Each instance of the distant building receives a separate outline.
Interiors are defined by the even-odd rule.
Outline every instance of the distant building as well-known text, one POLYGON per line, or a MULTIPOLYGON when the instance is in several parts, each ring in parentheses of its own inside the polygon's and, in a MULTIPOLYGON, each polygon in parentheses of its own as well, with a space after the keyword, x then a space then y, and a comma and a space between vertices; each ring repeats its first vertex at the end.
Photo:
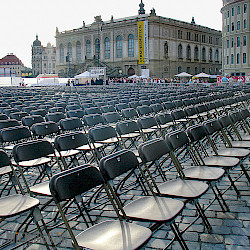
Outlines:
POLYGON ((21 60, 13 54, 11 53, 1 59, 0 60, 0 77, 8 77, 12 76, 21 77, 21 73, 24 68, 24 66, 21 60))
POLYGON ((223 56, 223 62, 222 66, 224 74, 231 76, 250 76, 250 15, 250 11, 249 0, 223 0, 223 6, 221 10, 223 21, 222 34, 223 56))
POLYGON ((144 5, 141 0, 139 7, 138 15, 117 19, 112 18, 106 22, 102 20, 101 16, 96 16, 94 21, 91 25, 85 25, 84 21, 82 27, 67 31, 60 32, 56 28, 56 50, 57 48, 56 71, 59 75, 70 76, 83 72, 91 67, 106 67, 106 72, 108 76, 116 76, 123 75, 130 76, 134 74, 141 75, 142 69, 149 69, 151 77, 170 78, 176 74, 184 71, 194 75, 203 72, 210 74, 218 74, 221 68, 222 58, 221 31, 216 30, 195 24, 194 17, 190 23, 189 23, 155 15, 156 11, 152 9, 150 14, 145 14, 144 5))
POLYGON ((48 43, 46 47, 42 46, 41 42, 42 41, 38 40, 38 36, 37 34, 36 39, 33 43, 32 48, 32 71, 34 76, 36 76, 40 74, 54 74, 56 69, 56 48, 49 43, 48 43))

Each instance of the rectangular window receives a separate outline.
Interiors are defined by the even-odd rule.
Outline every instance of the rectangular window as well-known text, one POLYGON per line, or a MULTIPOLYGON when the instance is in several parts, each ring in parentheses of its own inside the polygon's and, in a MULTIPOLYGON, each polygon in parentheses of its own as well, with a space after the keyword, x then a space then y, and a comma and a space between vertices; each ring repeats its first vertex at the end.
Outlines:
POLYGON ((240 30, 240 21, 238 21, 237 24, 237 30, 240 30))
POLYGON ((240 37, 237 37, 237 47, 240 47, 240 37))
POLYGON ((237 14, 240 14, 240 6, 238 6, 237 9, 237 14))
POLYGON ((231 26, 233 32, 234 30, 234 22, 232 22, 232 28, 231 26))
POLYGON ((227 16, 229 19, 230 14, 229 10, 228 12, 227 10, 227 16))
POLYGON ((180 30, 178 30, 178 39, 182 39, 182 31, 180 30))
POLYGON ((190 67, 187 67, 187 73, 190 73, 190 67))
POLYGON ((191 38, 191 33, 189 32, 187 32, 187 40, 190 40, 191 38))
POLYGON ((237 53, 237 56, 236 61, 238 65, 240 62, 240 55, 241 54, 237 53))
POLYGON ((247 13, 247 4, 244 4, 244 13, 247 13))
POLYGON ((243 46, 246 46, 247 44, 247 37, 245 36, 243 36, 243 46))
POLYGON ((243 24, 243 28, 246 29, 247 27, 247 23, 246 19, 244 19, 243 24))
POLYGON ((227 40, 227 48, 229 48, 229 40, 227 40))
POLYGON ((243 53, 243 62, 245 65, 246 61, 246 53, 243 53))
POLYGON ((234 16, 234 6, 232 9, 232 16, 234 16))
POLYGON ((228 24, 227 27, 227 32, 229 32, 230 28, 228 24))
POLYGON ((229 56, 227 56, 227 66, 229 63, 229 56))
POLYGON ((231 54, 231 64, 234 64, 234 54, 231 54))
POLYGON ((231 41, 231 46, 233 49, 234 45, 234 38, 232 38, 231 41))

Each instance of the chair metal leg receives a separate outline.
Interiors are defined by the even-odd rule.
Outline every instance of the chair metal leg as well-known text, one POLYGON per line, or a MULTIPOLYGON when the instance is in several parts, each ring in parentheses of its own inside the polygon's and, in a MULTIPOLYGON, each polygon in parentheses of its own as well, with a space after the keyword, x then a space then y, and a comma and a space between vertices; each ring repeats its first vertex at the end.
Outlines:
POLYGON ((204 224, 204 225, 207 229, 210 234, 212 230, 212 228, 203 210, 198 201, 197 202, 196 200, 195 205, 200 216, 204 224))
POLYGON ((171 225, 170 223, 170 226, 172 230, 175 235, 176 238, 180 245, 183 250, 188 250, 188 248, 178 228, 175 222, 174 221, 171 225))
POLYGON ((250 179, 249 174, 248 174, 246 169, 243 164, 240 164, 240 166, 247 179, 250 185, 250 179))

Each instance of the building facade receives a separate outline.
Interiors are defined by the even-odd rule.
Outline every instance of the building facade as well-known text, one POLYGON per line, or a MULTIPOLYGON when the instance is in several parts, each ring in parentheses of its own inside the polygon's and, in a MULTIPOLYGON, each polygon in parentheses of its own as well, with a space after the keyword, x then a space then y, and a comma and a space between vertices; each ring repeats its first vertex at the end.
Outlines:
POLYGON ((42 45, 40 40, 38 40, 38 36, 36 36, 36 40, 33 42, 32 49, 32 72, 34 76, 36 76, 40 74, 55 74, 56 68, 56 48, 49 43, 48 43, 46 47, 42 45))
POLYGON ((17 77, 21 77, 24 66, 21 60, 14 55, 14 54, 11 53, 0 59, 0 77, 8 77, 12 76, 17 77))
POLYGON ((56 67, 56 71, 59 75, 70 76, 80 73, 94 66, 106 67, 108 76, 118 76, 120 75, 129 76, 134 74, 141 75, 141 69, 149 69, 151 77, 164 78, 171 78, 175 75, 184 71, 194 75, 203 72, 210 74, 218 74, 221 68, 222 56, 221 33, 222 32, 195 24, 194 20, 190 23, 180 21, 168 18, 157 16, 153 8, 150 14, 145 14, 144 5, 141 1, 139 15, 118 19, 112 19, 104 22, 100 16, 95 17, 95 20, 91 25, 85 25, 84 21, 82 27, 73 30, 60 32, 56 29, 56 67), (142 47, 145 51, 145 46, 147 49, 147 60, 139 60, 142 53, 142 47), (142 23, 144 24, 143 33, 140 28, 142 23))
POLYGON ((223 69, 223 74, 231 76, 249 76, 250 74, 250 16, 250 0, 223 0, 223 6, 221 10, 223 20, 222 35, 223 59, 223 63, 222 67, 223 69))

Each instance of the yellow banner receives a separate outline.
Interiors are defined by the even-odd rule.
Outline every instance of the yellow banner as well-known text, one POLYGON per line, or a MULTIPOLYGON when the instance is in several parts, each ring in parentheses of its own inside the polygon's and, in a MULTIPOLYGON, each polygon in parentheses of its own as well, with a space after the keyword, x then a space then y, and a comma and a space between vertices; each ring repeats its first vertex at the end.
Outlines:
POLYGON ((139 21, 138 24, 138 44, 139 60, 139 64, 145 64, 145 60, 144 43, 144 23, 143 21, 139 21))

